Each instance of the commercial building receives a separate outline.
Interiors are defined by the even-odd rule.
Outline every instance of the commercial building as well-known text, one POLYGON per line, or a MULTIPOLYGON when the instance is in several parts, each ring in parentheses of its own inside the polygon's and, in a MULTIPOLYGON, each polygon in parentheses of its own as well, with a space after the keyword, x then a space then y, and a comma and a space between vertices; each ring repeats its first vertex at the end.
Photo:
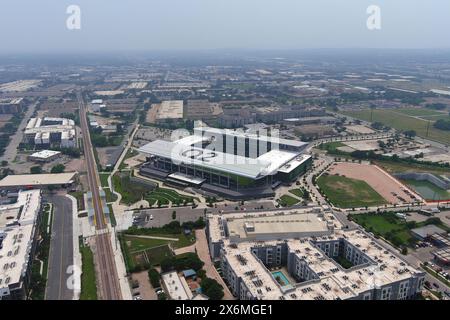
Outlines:
POLYGON ((17 114, 22 112, 23 110, 23 98, 13 98, 11 99, 0 99, 0 114, 17 114))
POLYGON ((39 148, 47 148, 53 146, 65 148, 73 147, 77 147, 76 130, 74 121, 70 119, 45 117, 46 118, 31 118, 28 123, 25 130, 25 139, 28 144, 34 145, 39 148))
POLYGON ((40 220, 41 198, 40 190, 19 191, 16 203, 0 206, 0 300, 17 299, 24 299, 28 288, 31 275, 31 266, 36 246, 38 233, 37 231, 40 220))
POLYGON ((360 230, 345 230, 331 213, 322 212, 320 207, 245 214, 207 215, 207 233, 212 259, 220 261, 223 275, 232 293, 240 300, 342 300, 346 299, 365 300, 397 300, 414 298, 422 289, 425 273, 418 270, 404 261, 395 253, 377 243, 371 236, 360 230))
POLYGON ((61 157, 62 153, 60 151, 46 150, 42 150, 37 152, 36 152, 28 156, 28 160, 30 161, 39 162, 49 162, 61 157))
POLYGON ((311 155, 302 154, 307 144, 300 141, 281 139, 275 136, 265 136, 258 133, 248 133, 237 131, 200 127, 194 129, 194 134, 180 139, 174 142, 157 140, 143 146, 138 150, 147 156, 147 161, 140 169, 141 174, 164 180, 171 183, 185 186, 189 185, 233 199, 242 199, 252 197, 265 197, 273 195, 273 188, 281 183, 289 183, 305 172, 312 163, 311 155))
POLYGON ((51 186, 64 188, 72 185, 76 181, 78 172, 69 172, 67 173, 41 174, 31 174, 13 175, 9 175, 4 178, 0 181, 0 188, 9 190, 13 190, 41 188, 50 187, 51 186))

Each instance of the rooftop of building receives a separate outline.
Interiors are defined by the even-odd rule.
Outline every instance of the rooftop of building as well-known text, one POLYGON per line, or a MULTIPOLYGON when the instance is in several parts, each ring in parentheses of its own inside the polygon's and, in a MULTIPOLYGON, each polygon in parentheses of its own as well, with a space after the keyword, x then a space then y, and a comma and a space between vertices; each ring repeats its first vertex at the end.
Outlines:
MULTIPOLYGON (((332 234, 320 236, 292 238, 286 233, 286 238, 263 241, 255 241, 251 240, 236 243, 226 236, 224 229, 224 219, 230 220, 230 215, 208 215, 211 242, 222 241, 222 254, 230 265, 236 276, 241 278, 251 293, 260 299, 273 299, 294 300, 298 299, 321 300, 347 299, 358 296, 362 292, 391 283, 406 280, 413 275, 422 275, 422 272, 409 265, 396 254, 382 246, 362 230, 344 230, 337 220, 332 221, 336 227, 332 234), (289 253, 295 255, 306 263, 311 270, 317 275, 317 279, 281 286, 269 269, 252 252, 252 248, 275 246, 281 244, 287 246, 289 253), (346 241, 359 250, 367 257, 367 262, 362 264, 345 269, 333 259, 327 256, 317 245, 322 241, 346 241)), ((253 213, 252 216, 263 216, 267 221, 270 215, 274 216, 280 213, 276 211, 259 213, 253 213)), ((290 214, 284 211, 283 215, 290 214)), ((306 227, 300 224, 299 228, 306 227)), ((324 219, 328 219, 325 213, 324 219)))
POLYGON ((40 190, 20 191, 16 202, 12 204, 0 206, 0 236, 1 240, 0 253, 0 287, 6 287, 10 284, 18 283, 26 270, 33 240, 35 229, 35 224, 39 213, 41 200, 40 190))
POLYGON ((191 292, 187 283, 183 277, 179 277, 178 273, 175 271, 171 271, 173 272, 169 272, 161 274, 161 279, 167 291, 166 291, 170 298, 174 300, 190 300, 193 296, 191 292))
MULTIPOLYGON (((170 159, 174 162, 179 163, 187 163, 211 169, 225 172, 254 179, 274 174, 279 171, 286 172, 290 172, 311 157, 306 155, 301 155, 299 151, 293 151, 281 150, 274 144, 273 149, 260 155, 259 157, 247 157, 218 151, 222 148, 209 137, 198 134, 187 136, 173 142, 169 141, 157 140, 149 143, 141 147, 139 151, 145 154, 157 156, 170 159), (207 148, 203 148, 202 144, 208 144, 207 148), (192 157, 196 154, 200 155, 197 157, 192 157)), ((297 146, 304 146, 305 142, 290 140, 286 140, 292 145, 297 146)), ((257 147, 252 145, 250 152, 251 154, 256 153, 257 147)), ((258 138, 265 139, 263 136, 258 138)))
POLYGON ((227 224, 230 237, 236 237, 240 239, 254 239, 259 236, 270 235, 295 234, 328 233, 329 229, 325 220, 314 213, 304 212, 306 213, 297 213, 277 215, 230 218, 227 219, 227 224))
POLYGON ((66 173, 42 174, 29 174, 13 175, 9 175, 4 178, 0 181, 0 187, 31 186, 57 185, 67 184, 72 183, 74 179, 78 172, 68 172, 66 173))
POLYGON ((37 152, 36 152, 30 155, 31 156, 29 157, 40 158, 44 159, 57 155, 62 153, 60 151, 48 150, 42 150, 37 152))
POLYGON ((295 147, 305 147, 308 143, 296 140, 292 140, 281 138, 277 136, 268 136, 256 133, 252 131, 245 132, 241 130, 223 129, 207 127, 198 127, 194 129, 194 135, 206 134, 209 136, 216 134, 221 134, 231 136, 241 137, 245 138, 254 139, 261 141, 266 141, 276 145, 277 144, 281 144, 290 146, 295 147))
POLYGON ((417 235, 422 238, 426 238, 433 235, 434 234, 446 234, 447 232, 441 228, 440 228, 437 226, 430 224, 432 225, 428 225, 421 227, 413 229, 410 231, 414 234, 417 235))

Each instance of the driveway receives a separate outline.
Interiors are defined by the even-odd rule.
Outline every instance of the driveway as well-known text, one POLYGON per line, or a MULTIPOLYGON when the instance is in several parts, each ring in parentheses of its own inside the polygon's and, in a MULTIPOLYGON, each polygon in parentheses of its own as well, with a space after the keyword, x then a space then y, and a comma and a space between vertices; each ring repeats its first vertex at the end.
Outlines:
POLYGON ((200 230, 196 230, 195 235, 196 233, 196 245, 195 243, 197 253, 200 259, 205 263, 203 268, 206 272, 206 275, 210 278, 214 279, 220 283, 224 289, 224 295, 223 300, 233 300, 235 299, 214 266, 210 256, 208 244, 206 237, 205 228, 200 230))

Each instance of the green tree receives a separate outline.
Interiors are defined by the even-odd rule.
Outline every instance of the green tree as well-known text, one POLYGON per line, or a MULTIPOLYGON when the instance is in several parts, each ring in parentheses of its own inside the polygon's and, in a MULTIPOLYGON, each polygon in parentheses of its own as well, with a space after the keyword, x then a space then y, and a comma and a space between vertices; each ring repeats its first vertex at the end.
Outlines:
POLYGON ((30 173, 33 174, 38 174, 42 173, 42 168, 39 166, 34 166, 30 168, 30 173))
POLYGON ((148 271, 148 274, 151 285, 154 287, 152 288, 156 288, 160 287, 160 275, 158 271, 155 269, 153 268, 148 271))
POLYGON ((58 164, 54 166, 53 166, 51 170, 51 173, 63 173, 65 169, 65 166, 62 164, 58 164))

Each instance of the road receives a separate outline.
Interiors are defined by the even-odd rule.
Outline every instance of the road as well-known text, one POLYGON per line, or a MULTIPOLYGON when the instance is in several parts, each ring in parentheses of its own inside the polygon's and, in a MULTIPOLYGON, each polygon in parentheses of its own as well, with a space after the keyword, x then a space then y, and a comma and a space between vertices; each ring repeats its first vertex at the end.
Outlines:
POLYGON ((95 249, 94 258, 97 268, 98 295, 100 299, 107 300, 118 300, 122 298, 117 270, 115 263, 113 250, 110 239, 110 235, 103 210, 99 192, 100 181, 93 152, 93 148, 90 137, 87 119, 87 109, 82 98, 81 93, 77 93, 78 102, 79 104, 80 120, 83 138, 83 142, 89 188, 92 193, 94 212, 94 220, 97 233, 95 237, 95 249))
POLYGON ((74 265, 73 252, 73 235, 72 222, 73 216, 71 200, 63 195, 52 195, 44 197, 46 201, 53 204, 53 215, 52 230, 49 254, 48 273, 48 278, 46 290, 46 300, 72 300, 74 295, 73 288, 69 289, 67 285, 67 280, 72 274, 67 273, 68 267, 74 265))
POLYGON ((0 157, 0 161, 7 160, 5 161, 12 162, 16 158, 18 145, 22 142, 23 136, 23 132, 30 118, 33 114, 38 103, 37 101, 29 106, 26 112, 24 117, 19 125, 18 129, 12 137, 8 145, 5 150, 4 155, 0 157))

